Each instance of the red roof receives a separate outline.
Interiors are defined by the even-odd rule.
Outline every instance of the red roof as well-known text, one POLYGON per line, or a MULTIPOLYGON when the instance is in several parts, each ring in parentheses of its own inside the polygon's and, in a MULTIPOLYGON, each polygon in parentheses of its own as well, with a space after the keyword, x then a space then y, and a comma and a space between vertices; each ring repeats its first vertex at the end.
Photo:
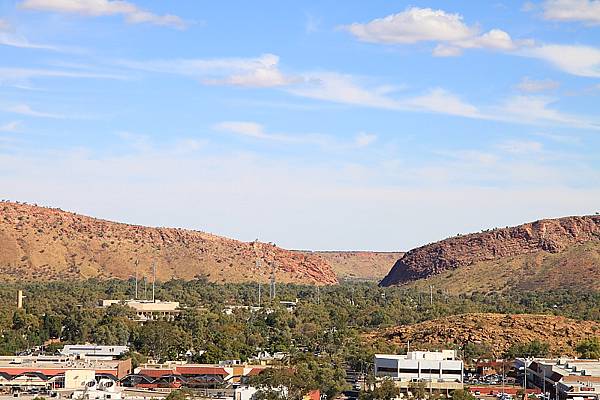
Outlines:
POLYGON ((265 370, 267 368, 253 368, 245 375, 248 376, 255 376, 259 374, 265 370))
POLYGON ((213 367, 191 366, 176 366, 176 371, 181 374, 186 375, 220 375, 225 376, 229 375, 224 368, 218 367, 213 367))
MULTIPOLYGON (((72 368, 55 368, 23 367, 17 368, 9 367, 4 368, 0 368, 0 372, 2 372, 12 376, 20 375, 24 373, 31 372, 41 373, 45 375, 50 377, 59 375, 64 374, 64 371, 74 369, 72 368)), ((103 374, 107 374, 116 375, 117 369, 95 369, 96 373, 103 374)), ((86 369, 92 369, 94 368, 83 368, 86 369)))
POLYGON ((153 378, 158 378, 167 375, 179 375, 179 373, 172 369, 141 369, 139 373, 140 375, 144 375, 153 378))

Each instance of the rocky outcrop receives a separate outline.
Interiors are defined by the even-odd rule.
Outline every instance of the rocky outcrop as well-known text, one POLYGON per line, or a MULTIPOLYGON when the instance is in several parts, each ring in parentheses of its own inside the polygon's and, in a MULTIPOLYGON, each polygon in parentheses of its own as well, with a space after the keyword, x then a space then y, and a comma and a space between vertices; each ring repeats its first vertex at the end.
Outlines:
POLYGON ((485 232, 455 237, 414 249, 408 252, 396 262, 389 273, 381 282, 381 286, 397 285, 428 277, 479 262, 538 252, 559 253, 571 246, 591 241, 600 241, 600 216, 569 217, 543 220, 514 227, 490 230, 485 232))
POLYGON ((152 264, 156 263, 158 279, 165 280, 173 278, 189 279, 204 278, 213 282, 243 282, 256 281, 267 282, 273 269, 278 282, 317 284, 334 284, 338 281, 329 263, 317 255, 307 254, 282 249, 270 243, 252 242, 247 243, 197 231, 169 228, 154 228, 118 223, 97 219, 55 209, 10 202, 0 202, 0 278, 12 280, 19 279, 48 280, 98 277, 126 279, 135 276, 137 263, 138 277, 151 276, 152 264), (259 266, 256 262, 257 258, 264 260, 259 266))
POLYGON ((463 348, 467 343, 486 345, 491 351, 493 358, 500 358, 513 344, 526 344, 536 340, 547 343, 549 347, 550 354, 557 356, 576 356, 575 346, 585 339, 596 336, 600 328, 600 323, 593 321, 580 321, 559 316, 532 314, 515 314, 473 313, 447 317, 406 326, 398 327, 372 332, 366 335, 367 342, 376 342, 381 341, 387 344, 393 344, 403 348, 410 342, 411 349, 420 350, 428 350, 448 348, 463 348))

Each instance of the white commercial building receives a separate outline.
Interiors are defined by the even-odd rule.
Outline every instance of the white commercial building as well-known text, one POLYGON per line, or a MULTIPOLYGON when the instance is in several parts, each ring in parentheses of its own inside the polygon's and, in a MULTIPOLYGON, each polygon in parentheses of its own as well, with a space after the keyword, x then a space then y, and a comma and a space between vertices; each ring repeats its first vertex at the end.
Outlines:
POLYGON ((61 354, 65 356, 73 356, 81 358, 110 359, 115 359, 128 351, 128 346, 113 346, 89 344, 84 344, 82 345, 65 345, 60 351, 61 354))
POLYGON ((399 382, 399 387, 408 387, 410 382, 425 382, 427 388, 440 389, 457 389, 463 387, 463 372, 464 368, 463 361, 456 358, 456 352, 453 350, 444 350, 440 352, 433 352, 415 351, 409 352, 405 355, 393 355, 377 354, 374 359, 375 369, 375 375, 378 377, 388 377, 399 382))
POLYGON ((104 308, 108 307, 114 304, 121 304, 129 307, 133 309, 135 313, 135 317, 134 320, 141 322, 156 320, 174 320, 177 315, 181 312, 179 302, 153 300, 102 300, 101 306, 104 308))

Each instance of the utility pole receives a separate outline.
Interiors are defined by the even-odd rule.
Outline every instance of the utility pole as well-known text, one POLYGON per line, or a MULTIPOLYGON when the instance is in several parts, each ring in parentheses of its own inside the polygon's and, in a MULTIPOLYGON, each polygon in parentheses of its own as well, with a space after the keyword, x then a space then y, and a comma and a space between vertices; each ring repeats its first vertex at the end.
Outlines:
POLYGON ((527 365, 528 359, 526 356, 525 360, 524 371, 524 400, 528 399, 527 398, 527 365))
POLYGON ((430 287, 430 304, 432 307, 433 303, 433 285, 428 286, 430 287))
POLYGON ((546 382, 545 369, 543 369, 543 392, 544 400, 546 400, 546 382))
MULTIPOLYGON (((261 307, 261 284, 262 283, 258 282, 258 307, 261 307)), ((257 270, 260 270, 261 264, 261 259, 257 257, 256 262, 256 266, 257 270)))
POLYGON ((135 292, 134 299, 136 299, 137 301, 138 295, 138 261, 136 258, 135 263, 135 292))
POLYGON ((272 266, 272 270, 270 280, 270 299, 273 300, 274 300, 276 295, 275 280, 275 263, 273 260, 272 266))
POLYGON ((152 301, 154 304, 155 300, 155 291, 156 273, 156 261, 154 261, 153 264, 153 273, 152 292, 152 301))
POLYGON ((147 278, 148 277, 144 276, 144 300, 147 300, 147 278))

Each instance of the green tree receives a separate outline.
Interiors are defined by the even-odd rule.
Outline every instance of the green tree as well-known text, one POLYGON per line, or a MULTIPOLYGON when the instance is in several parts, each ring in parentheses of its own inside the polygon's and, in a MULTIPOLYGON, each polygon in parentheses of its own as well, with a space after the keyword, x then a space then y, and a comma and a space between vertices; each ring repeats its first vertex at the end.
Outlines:
POLYGON ((576 346, 576 350, 579 354, 581 358, 594 359, 600 359, 600 338, 596 337, 586 339, 582 341, 576 346))
POLYGON ((475 397, 467 390, 461 389, 457 389, 452 392, 451 400, 475 400, 475 397))
POLYGON ((373 395, 372 396, 374 400, 390 400, 398 397, 400 393, 399 389, 394 382, 390 379, 385 379, 378 385, 377 385, 373 391, 373 395))
POLYGON ((516 343, 512 345, 505 353, 505 358, 511 359, 519 357, 544 357, 548 356, 550 347, 548 343, 537 340, 534 340, 528 343, 516 343))

